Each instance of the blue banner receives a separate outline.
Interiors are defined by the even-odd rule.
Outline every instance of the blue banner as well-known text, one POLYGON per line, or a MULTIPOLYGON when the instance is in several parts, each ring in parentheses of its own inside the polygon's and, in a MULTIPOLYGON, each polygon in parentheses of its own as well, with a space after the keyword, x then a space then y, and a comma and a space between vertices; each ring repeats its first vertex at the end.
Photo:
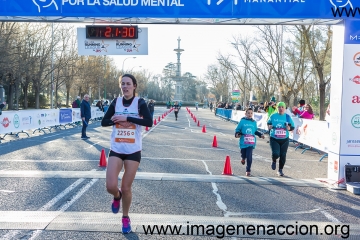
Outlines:
POLYGON ((232 110, 230 109, 217 108, 216 111, 216 115, 220 116, 228 120, 232 119, 231 118, 232 110))
POLYGON ((346 20, 345 23, 345 34, 344 39, 345 39, 344 43, 347 44, 360 44, 360 21, 358 20, 346 20))
POLYGON ((7 16, 69 17, 114 17, 118 18, 125 17, 183 18, 216 18, 235 18, 284 18, 307 19, 311 18, 318 19, 359 18, 360 12, 360 5, 359 1, 351 0, 0 0, 0 16, 7 16))
POLYGON ((71 123, 72 121, 72 109, 60 109, 59 118, 59 123, 62 124, 71 123))

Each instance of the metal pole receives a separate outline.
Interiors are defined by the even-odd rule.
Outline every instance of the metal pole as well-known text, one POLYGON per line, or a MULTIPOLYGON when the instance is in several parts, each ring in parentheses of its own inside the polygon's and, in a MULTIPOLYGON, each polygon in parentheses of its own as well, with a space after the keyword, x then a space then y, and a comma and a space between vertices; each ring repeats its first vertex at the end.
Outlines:
POLYGON ((104 99, 106 99, 106 80, 105 76, 106 72, 106 55, 104 55, 104 99))
POLYGON ((53 109, 53 95, 54 93, 53 84, 54 72, 53 74, 54 59, 53 44, 54 36, 54 32, 53 27, 54 23, 52 21, 52 34, 51 51, 52 58, 51 61, 51 109, 53 109))

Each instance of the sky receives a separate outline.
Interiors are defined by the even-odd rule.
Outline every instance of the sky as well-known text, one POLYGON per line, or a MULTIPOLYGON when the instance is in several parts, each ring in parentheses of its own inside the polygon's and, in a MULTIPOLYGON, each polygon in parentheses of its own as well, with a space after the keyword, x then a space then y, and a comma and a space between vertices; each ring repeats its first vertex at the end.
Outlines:
POLYGON ((134 57, 126 55, 111 56, 118 65, 120 70, 124 62, 124 69, 136 71, 143 69, 147 69, 151 74, 161 74, 164 67, 170 62, 177 63, 177 56, 175 50, 178 46, 178 37, 181 38, 180 48, 184 50, 181 55, 181 73, 189 72, 198 78, 203 77, 206 72, 209 65, 216 63, 219 53, 226 54, 236 53, 230 43, 234 36, 245 35, 251 34, 255 29, 251 26, 243 26, 239 25, 235 26, 221 25, 223 26, 197 25, 137 25, 140 27, 148 27, 148 55, 136 55, 135 59, 131 58, 124 60, 129 57, 134 57))

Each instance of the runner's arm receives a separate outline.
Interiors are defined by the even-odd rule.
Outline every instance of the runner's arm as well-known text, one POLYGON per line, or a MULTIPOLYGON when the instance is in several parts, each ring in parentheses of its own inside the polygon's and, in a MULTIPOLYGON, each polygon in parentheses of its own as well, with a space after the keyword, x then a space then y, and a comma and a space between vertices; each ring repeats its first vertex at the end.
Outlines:
POLYGON ((139 102, 140 108, 140 115, 144 118, 141 118, 127 117, 127 121, 134 123, 138 125, 150 127, 152 127, 153 124, 151 115, 149 110, 144 100, 140 100, 139 102))
POLYGON ((257 131, 255 131, 255 135, 261 138, 263 135, 261 132, 257 131))

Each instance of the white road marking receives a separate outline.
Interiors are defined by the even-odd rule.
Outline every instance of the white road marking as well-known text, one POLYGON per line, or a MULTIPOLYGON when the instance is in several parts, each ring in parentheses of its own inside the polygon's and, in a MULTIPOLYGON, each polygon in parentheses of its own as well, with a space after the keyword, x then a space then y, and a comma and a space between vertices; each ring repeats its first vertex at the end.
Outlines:
POLYGON ((240 212, 236 213, 232 212, 228 212, 226 216, 224 217, 237 216, 254 215, 288 215, 305 214, 309 214, 317 212, 322 210, 319 208, 315 208, 317 209, 308 210, 308 211, 290 212, 267 212, 269 213, 263 212, 240 212))
POLYGON ((329 220, 332 222, 337 223, 341 223, 341 221, 340 221, 335 217, 326 211, 321 209, 320 207, 320 212, 329 220))
MULTIPOLYGON (((227 207, 223 202, 219 193, 218 194, 218 189, 216 183, 212 182, 211 183, 213 190, 212 192, 216 195, 217 199, 216 203, 219 208, 223 211, 224 211, 224 216, 226 216, 227 212, 227 207)), ((212 171, 211 173, 205 161, 202 161, 205 166, 206 171, 211 175, 212 175, 212 171)))
POLYGON ((59 134, 52 134, 49 136, 43 137, 43 139, 44 139, 56 136, 61 135, 63 134, 61 133, 57 133, 59 134))
MULTIPOLYGON (((66 195, 86 180, 85 178, 81 178, 76 181, 59 194, 56 196, 51 200, 36 211, 47 211, 66 195)), ((1 240, 5 240, 14 238, 14 237, 22 231, 19 230, 15 230, 9 232, 1 238, 1 240)), ((96 171, 96 169, 91 170, 94 171, 96 171)), ((85 187, 90 184, 88 183, 85 187)), ((83 186, 82 190, 84 188, 83 186)), ((80 189, 79 193, 81 191, 80 189)))
MULTIPOLYGON (((92 179, 89 183, 82 187, 78 192, 71 200, 72 201, 67 202, 64 204, 58 209, 59 215, 63 212, 64 212, 77 200, 91 187, 100 179, 92 179)), ((44 230, 36 230, 30 235, 32 236, 28 239, 30 240, 33 240, 37 238, 43 231, 44 230)))
POLYGON ((98 143, 107 142, 109 141, 100 141, 98 142, 97 142, 93 144, 92 144, 89 146, 83 149, 88 149, 93 147, 94 146, 100 144, 98 143))
POLYGON ((0 190, 0 192, 8 193, 12 193, 16 191, 6 190, 0 190))

